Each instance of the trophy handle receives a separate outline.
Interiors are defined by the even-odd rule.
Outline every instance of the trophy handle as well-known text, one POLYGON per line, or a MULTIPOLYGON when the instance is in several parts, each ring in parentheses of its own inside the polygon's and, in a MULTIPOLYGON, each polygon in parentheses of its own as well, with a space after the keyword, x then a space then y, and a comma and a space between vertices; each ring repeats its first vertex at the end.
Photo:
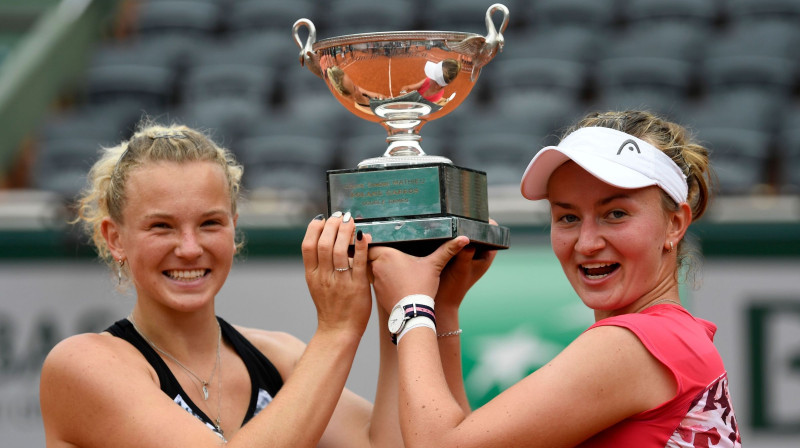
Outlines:
POLYGON ((313 50, 313 45, 316 41, 316 29, 312 21, 305 18, 301 18, 294 23, 292 29, 294 40, 300 48, 299 59, 301 66, 304 65, 313 73, 319 77, 323 78, 318 59, 313 50), (299 33, 301 27, 306 27, 309 33, 305 45, 300 38, 299 33))
POLYGON ((472 58, 472 70, 470 80, 474 83, 477 79, 483 66, 489 63, 494 57, 498 51, 502 51, 504 44, 504 38, 502 34, 507 29, 509 18, 509 12, 507 7, 498 3, 490 6, 487 10, 485 17, 485 21, 487 29, 487 36, 482 36, 476 35, 468 37, 458 42, 448 42, 447 46, 451 49, 472 58), (494 24, 492 17, 497 10, 503 13, 502 21, 498 31, 494 24))
POLYGON ((509 10, 505 5, 497 3, 490 6, 487 10, 485 17, 485 22, 487 29, 487 34, 484 38, 484 43, 476 59, 471 75, 471 80, 475 82, 480 72, 481 68, 494 58, 498 51, 502 52, 504 44, 504 38, 502 33, 506 30, 509 20, 509 10), (497 29, 492 18, 496 11, 502 12, 502 19, 499 31, 497 29))
POLYGON ((486 12, 485 21, 487 29, 487 36, 485 36, 485 48, 489 48, 488 52, 492 52, 497 47, 501 51, 504 44, 504 38, 502 34, 507 28, 509 20, 509 10, 505 5, 497 3, 490 6, 486 12), (498 32, 494 25, 492 17, 496 11, 501 11, 503 15, 500 27, 500 31, 498 32))

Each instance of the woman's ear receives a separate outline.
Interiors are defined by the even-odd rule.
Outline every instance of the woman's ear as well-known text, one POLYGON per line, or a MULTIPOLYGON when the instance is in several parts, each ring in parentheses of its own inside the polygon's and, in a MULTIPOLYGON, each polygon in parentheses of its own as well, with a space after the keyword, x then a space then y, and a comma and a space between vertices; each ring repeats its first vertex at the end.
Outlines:
POLYGON ((124 249, 121 242, 118 224, 106 216, 101 223, 101 232, 112 255, 115 260, 124 259, 125 257, 124 249))
POLYGON ((670 222, 668 223, 667 234, 667 241, 673 242, 675 245, 682 240, 692 221, 692 213, 689 204, 685 202, 680 204, 678 210, 674 212, 670 212, 669 215, 670 222))

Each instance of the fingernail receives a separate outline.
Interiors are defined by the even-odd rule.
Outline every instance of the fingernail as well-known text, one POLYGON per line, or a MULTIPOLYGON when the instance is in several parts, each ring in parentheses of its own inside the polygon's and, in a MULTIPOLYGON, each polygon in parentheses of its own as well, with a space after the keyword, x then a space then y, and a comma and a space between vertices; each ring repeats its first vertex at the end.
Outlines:
POLYGON ((351 218, 351 214, 350 212, 346 212, 344 215, 342 222, 345 223, 349 222, 351 218))
POLYGON ((342 212, 340 211, 336 211, 330 216, 333 218, 338 218, 342 216, 342 212))
POLYGON ((356 238, 359 242, 360 241, 363 239, 363 234, 362 230, 358 230, 356 234, 356 238))
POLYGON ((315 219, 313 220, 319 221, 324 220, 324 216, 323 214, 319 214, 313 218, 315 219))

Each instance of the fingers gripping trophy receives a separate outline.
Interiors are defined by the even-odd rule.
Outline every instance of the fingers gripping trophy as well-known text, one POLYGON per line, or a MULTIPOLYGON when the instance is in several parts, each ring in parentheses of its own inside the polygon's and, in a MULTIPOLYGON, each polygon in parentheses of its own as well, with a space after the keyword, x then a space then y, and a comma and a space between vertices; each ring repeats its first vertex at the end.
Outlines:
POLYGON ((386 129, 388 146, 382 155, 361 161, 356 168, 327 171, 328 211, 350 211, 359 229, 372 235, 372 244, 390 245, 411 254, 426 255, 446 240, 462 235, 468 236, 473 244, 492 249, 509 248, 509 228, 489 224, 486 172, 457 166, 448 158, 426 154, 421 147, 420 129, 429 121, 440 118, 455 109, 471 91, 482 69, 504 46, 503 34, 508 24, 508 10, 503 4, 493 4, 486 13, 487 36, 468 33, 436 31, 396 31, 346 35, 317 41, 315 24, 303 17, 293 25, 293 36, 300 49, 300 62, 324 81, 334 96, 347 109, 360 118, 381 124, 386 129), (502 15, 500 30, 494 26, 493 16, 502 15), (304 44, 299 34, 304 27, 309 33, 304 44))

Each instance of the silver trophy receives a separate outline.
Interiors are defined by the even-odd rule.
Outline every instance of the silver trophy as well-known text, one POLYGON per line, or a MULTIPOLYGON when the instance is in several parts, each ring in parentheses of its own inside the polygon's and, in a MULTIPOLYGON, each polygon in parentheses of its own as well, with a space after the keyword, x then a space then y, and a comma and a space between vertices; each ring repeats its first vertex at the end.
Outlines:
POLYGON ((300 62, 322 79, 341 104, 358 117, 381 124, 387 131, 387 147, 382 155, 361 161, 355 169, 328 170, 328 213, 335 210, 350 211, 359 229, 371 234, 373 243, 395 246, 409 253, 422 254, 429 253, 445 240, 461 235, 469 236, 473 244, 496 249, 509 248, 509 228, 489 224, 486 172, 457 166, 448 158, 426 154, 422 149, 420 131, 424 124, 448 114, 464 101, 476 82, 482 69, 504 46, 503 34, 508 24, 508 10, 503 4, 493 4, 486 12, 487 35, 444 31, 406 31, 353 34, 316 41, 316 26, 304 17, 293 24, 293 36, 300 49, 300 62), (497 12, 503 14, 499 32, 492 19, 497 12), (305 27, 309 33, 304 44, 299 33, 305 27))

